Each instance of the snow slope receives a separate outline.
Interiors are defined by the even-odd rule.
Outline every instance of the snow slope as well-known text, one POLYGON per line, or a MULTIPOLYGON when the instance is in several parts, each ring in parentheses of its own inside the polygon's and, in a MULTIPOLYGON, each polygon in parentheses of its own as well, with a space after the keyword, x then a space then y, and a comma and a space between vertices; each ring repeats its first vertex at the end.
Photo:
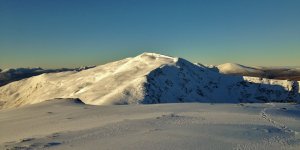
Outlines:
POLYGON ((44 69, 37 67, 39 68, 25 68, 7 69, 3 70, 3 72, 0 68, 0 86, 2 86, 12 82, 38 75, 45 73, 53 73, 69 71, 79 71, 91 68, 93 68, 93 66, 87 66, 78 68, 70 69, 66 68, 58 69, 44 69))
POLYGON ((158 54, 150 53, 144 53, 138 56, 121 60, 78 72, 68 72, 44 74, 8 84, 0 88, 0 105, 4 108, 18 107, 24 105, 38 103, 49 99, 60 98, 80 98, 85 104, 100 105, 123 104, 141 104, 191 102, 218 102, 225 103, 248 102, 300 102, 299 89, 299 82, 280 80, 274 80, 251 77, 231 76, 221 74, 203 66, 193 64, 188 61, 181 58, 175 58, 158 54))
POLYGON ((96 150, 100 149, 107 150, 122 150, 126 149, 135 150, 154 150, 158 149, 169 150, 215 149, 226 150, 238 149, 243 150, 299 150, 300 146, 300 106, 293 104, 219 104, 197 103, 182 104, 144 105, 106 106, 94 106, 81 104, 79 100, 53 100, 16 109, 0 110, 0 149, 6 149, 10 150, 19 149, 38 149, 81 150, 85 149, 92 150, 96 150))

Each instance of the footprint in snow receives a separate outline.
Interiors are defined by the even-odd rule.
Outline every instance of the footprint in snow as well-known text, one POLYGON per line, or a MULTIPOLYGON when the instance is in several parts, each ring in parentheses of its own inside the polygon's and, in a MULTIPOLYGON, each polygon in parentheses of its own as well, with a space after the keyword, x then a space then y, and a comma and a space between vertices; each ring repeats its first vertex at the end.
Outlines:
POLYGON ((20 141, 22 143, 31 141, 35 139, 36 138, 25 138, 20 141))
POLYGON ((45 148, 55 146, 61 145, 63 143, 57 142, 50 142, 44 145, 45 148))

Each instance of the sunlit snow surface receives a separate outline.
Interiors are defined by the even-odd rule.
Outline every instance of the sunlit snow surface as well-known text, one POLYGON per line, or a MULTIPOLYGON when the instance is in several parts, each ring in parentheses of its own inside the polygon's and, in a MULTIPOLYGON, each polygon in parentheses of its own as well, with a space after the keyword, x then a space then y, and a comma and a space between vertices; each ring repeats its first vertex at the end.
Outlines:
POLYGON ((267 149, 271 150, 284 149, 289 149, 300 150, 300 106, 296 104, 278 104, 274 103, 258 104, 216 104, 204 103, 140 105, 95 106, 83 104, 79 101, 59 99, 26 106, 21 108, 13 108, 0 111, 0 149, 96 149, 118 149, 145 150, 162 149, 166 150, 199 149, 267 149))

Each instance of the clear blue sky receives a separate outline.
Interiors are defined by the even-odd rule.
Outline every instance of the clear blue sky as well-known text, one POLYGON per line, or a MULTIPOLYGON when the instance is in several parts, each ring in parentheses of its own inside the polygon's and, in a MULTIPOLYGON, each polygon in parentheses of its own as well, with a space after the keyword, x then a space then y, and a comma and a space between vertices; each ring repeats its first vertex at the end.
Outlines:
POLYGON ((145 51, 183 57, 193 62, 198 62, 208 64, 218 64, 228 62, 235 62, 247 65, 276 66, 300 66, 300 0, 0 0, 0 68, 15 67, 28 67, 39 66, 48 68, 59 67, 72 67, 86 65, 95 65, 139 54, 145 51))

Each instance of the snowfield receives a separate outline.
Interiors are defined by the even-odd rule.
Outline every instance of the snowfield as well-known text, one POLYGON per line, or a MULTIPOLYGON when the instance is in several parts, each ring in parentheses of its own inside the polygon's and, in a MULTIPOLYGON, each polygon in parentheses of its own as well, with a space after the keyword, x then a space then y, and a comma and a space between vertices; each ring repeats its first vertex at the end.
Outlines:
POLYGON ((80 100, 68 99, 55 99, 57 100, 46 101, 38 104, 25 106, 21 108, 13 108, 0 111, 0 149, 6 149, 10 150, 17 149, 59 149, 63 150, 74 149, 117 150, 115 149, 145 150, 164 149, 162 150, 203 149, 213 149, 266 150, 300 150, 300 105, 296 104, 271 103, 261 104, 221 104, 199 103, 166 104, 144 105, 121 105, 99 106, 85 105, 80 100))
POLYGON ((199 64, 194 64, 184 59, 152 53, 144 53, 135 57, 113 62, 103 65, 78 71, 66 71, 55 73, 47 73, 27 78, 17 81, 12 78, 5 78, 5 85, 0 87, 0 149, 13 150, 49 149, 71 150, 76 149, 114 150, 118 149, 143 150, 184 150, 212 149, 259 150, 263 149, 270 150, 300 150, 300 93, 298 81, 278 80, 255 77, 225 75, 232 74, 231 70, 249 73, 257 73, 257 69, 233 64, 220 65, 218 70, 214 67, 209 67, 199 64), (154 104, 152 105, 137 105, 139 104, 154 104))
POLYGON ((264 102, 300 102, 299 81, 275 80, 255 77, 239 76, 231 76, 222 74, 202 65, 194 64, 182 58, 178 58, 152 53, 144 53, 138 56, 121 60, 78 72, 76 71, 43 74, 11 83, 4 86, 0 87, 0 108, 12 108, 42 102, 46 100, 57 98, 80 98, 85 104, 100 105, 131 104, 179 103, 184 102, 211 102, 215 103, 264 102))

